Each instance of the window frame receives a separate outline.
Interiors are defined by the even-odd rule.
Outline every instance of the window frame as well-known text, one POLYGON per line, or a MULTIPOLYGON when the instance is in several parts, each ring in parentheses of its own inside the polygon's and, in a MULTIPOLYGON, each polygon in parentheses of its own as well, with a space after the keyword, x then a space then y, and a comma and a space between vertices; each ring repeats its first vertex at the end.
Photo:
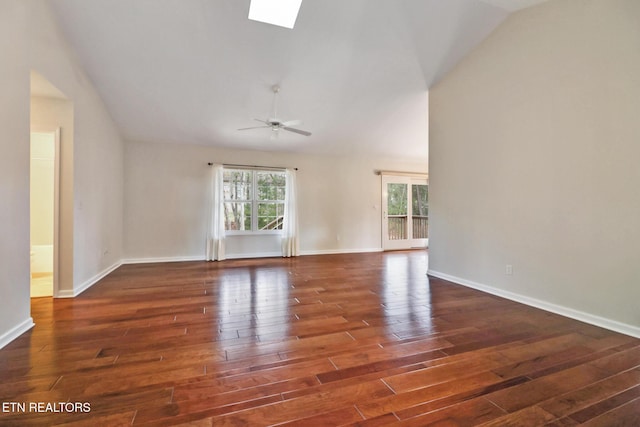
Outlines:
MULTIPOLYGON (((274 203, 281 204, 284 212, 285 200, 260 200, 258 197, 258 186, 257 177, 259 172, 273 173, 277 173, 285 177, 285 171, 265 168, 252 168, 232 167, 229 168, 223 167, 223 182, 225 172, 251 172, 251 199, 230 199, 224 198, 222 203, 247 203, 251 205, 251 230, 229 230, 225 229, 225 234, 229 236, 266 235, 278 235, 282 234, 282 229, 264 230, 259 230, 258 225, 259 220, 258 213, 258 205, 261 203, 274 203)), ((285 183, 285 193, 286 191, 286 181, 285 183)), ((226 219, 225 226, 226 228, 226 219)))

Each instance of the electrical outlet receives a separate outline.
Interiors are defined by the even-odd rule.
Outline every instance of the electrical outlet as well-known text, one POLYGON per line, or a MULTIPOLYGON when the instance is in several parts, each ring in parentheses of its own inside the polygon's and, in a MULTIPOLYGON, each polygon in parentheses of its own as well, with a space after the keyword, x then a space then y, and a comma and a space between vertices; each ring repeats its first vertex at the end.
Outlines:
POLYGON ((505 274, 508 275, 512 275, 513 273, 513 269, 512 265, 508 264, 505 267, 505 274))

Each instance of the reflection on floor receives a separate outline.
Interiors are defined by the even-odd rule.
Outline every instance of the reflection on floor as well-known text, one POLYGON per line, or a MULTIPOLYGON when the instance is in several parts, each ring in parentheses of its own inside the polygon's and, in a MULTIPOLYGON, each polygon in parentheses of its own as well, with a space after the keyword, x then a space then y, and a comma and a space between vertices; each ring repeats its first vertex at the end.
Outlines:
POLYGON ((37 276, 31 278, 31 298, 40 297, 45 297, 53 295, 53 273, 48 273, 44 274, 40 274, 37 276))
POLYGON ((414 426, 441 425, 488 426, 541 425, 640 426, 640 339, 619 334, 426 275, 428 253, 412 251, 230 260, 219 262, 202 261, 123 265, 76 298, 32 298, 30 311, 36 326, 0 350, 0 398, 10 410, 0 411, 0 426, 74 425, 79 426, 257 426, 272 425, 325 426, 343 425, 414 426), (62 407, 60 411, 20 411, 16 406, 25 402, 40 402, 62 407), (71 410, 59 402, 80 403, 91 411, 71 410))

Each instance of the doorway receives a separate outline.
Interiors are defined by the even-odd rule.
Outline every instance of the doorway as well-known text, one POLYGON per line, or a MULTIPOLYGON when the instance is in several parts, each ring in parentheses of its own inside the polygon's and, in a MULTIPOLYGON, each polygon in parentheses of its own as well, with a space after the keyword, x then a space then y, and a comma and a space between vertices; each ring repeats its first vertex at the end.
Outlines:
POLYGON ((412 176, 404 176, 382 175, 382 244, 383 250, 395 250, 428 247, 428 181, 426 177, 412 176))
POLYGON ((30 233, 31 279, 30 283, 31 297, 49 297, 54 295, 57 288, 58 258, 58 219, 60 130, 53 132, 32 132, 30 143, 30 233))

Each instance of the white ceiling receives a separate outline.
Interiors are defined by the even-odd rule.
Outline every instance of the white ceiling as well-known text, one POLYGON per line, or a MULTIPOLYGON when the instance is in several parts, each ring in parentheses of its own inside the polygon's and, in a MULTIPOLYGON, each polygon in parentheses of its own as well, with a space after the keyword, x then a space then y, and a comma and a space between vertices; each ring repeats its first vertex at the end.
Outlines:
POLYGON ((235 148, 330 154, 369 154, 422 159, 427 157, 428 114, 427 90, 503 20, 512 8, 524 7, 533 2, 526 0, 303 0, 294 30, 247 20, 249 0, 52 0, 55 11, 67 36, 125 138, 144 141, 203 144, 235 148), (304 123, 298 127, 313 132, 311 138, 283 132, 277 140, 270 140, 270 129, 237 131, 238 128, 259 125, 253 118, 265 119, 271 116, 272 96, 270 89, 275 83, 281 86, 278 118, 283 120, 302 119, 304 123))
POLYGON ((504 9, 512 12, 515 11, 542 3, 549 0, 479 0, 484 2, 504 9))

